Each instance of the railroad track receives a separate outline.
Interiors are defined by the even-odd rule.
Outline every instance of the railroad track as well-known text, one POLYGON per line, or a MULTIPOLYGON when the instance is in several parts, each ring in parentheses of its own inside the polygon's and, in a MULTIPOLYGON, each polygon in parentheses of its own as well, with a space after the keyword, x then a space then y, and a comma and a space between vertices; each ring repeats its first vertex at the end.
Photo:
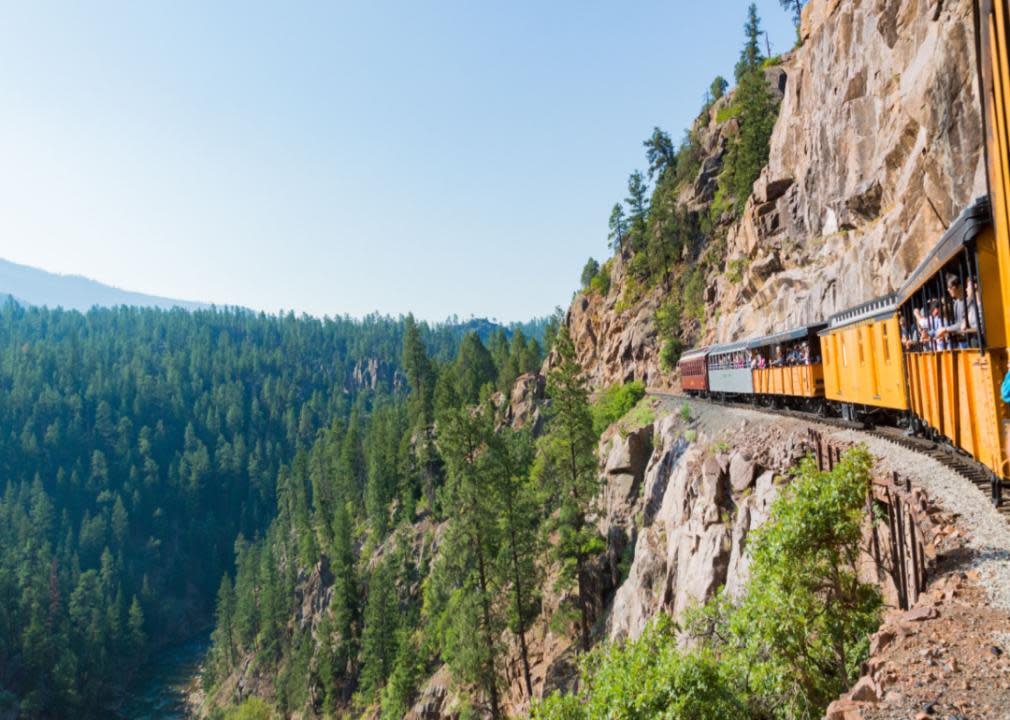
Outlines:
MULTIPOLYGON (((992 496, 991 474, 986 467, 961 451, 949 446, 925 438, 908 436, 901 429, 887 426, 874 426, 815 413, 783 408, 775 408, 741 402, 706 399, 656 391, 648 391, 647 395, 679 401, 702 402, 710 405, 742 409, 798 419, 807 422, 835 428, 853 430, 867 434, 933 459, 973 484, 988 497, 992 496)), ((1010 502, 1002 502, 994 508, 1010 523, 1010 502)), ((1003 491, 1010 490, 1010 484, 1003 482, 1003 491)))

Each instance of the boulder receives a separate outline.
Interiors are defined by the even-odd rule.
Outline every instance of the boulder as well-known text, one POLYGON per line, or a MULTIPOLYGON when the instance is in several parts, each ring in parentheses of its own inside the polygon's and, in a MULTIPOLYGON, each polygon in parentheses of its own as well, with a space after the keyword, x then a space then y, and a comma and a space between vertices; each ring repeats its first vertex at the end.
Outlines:
POLYGON ((848 699, 840 699, 831 703, 828 707, 825 714, 825 720, 862 720, 863 716, 862 710, 862 706, 859 702, 848 699))
POLYGON ((860 678, 849 693, 849 698, 854 701, 876 703, 879 699, 879 690, 871 677, 867 675, 860 678))
POLYGON ((605 472, 609 475, 629 474, 640 480, 645 471, 645 467, 650 455, 653 430, 653 425, 649 424, 622 437, 618 435, 613 438, 605 466, 605 472))
POLYGON ((740 493, 751 486, 755 479, 758 468, 749 453, 743 452, 739 452, 733 454, 729 468, 729 474, 731 489, 736 493, 740 493))

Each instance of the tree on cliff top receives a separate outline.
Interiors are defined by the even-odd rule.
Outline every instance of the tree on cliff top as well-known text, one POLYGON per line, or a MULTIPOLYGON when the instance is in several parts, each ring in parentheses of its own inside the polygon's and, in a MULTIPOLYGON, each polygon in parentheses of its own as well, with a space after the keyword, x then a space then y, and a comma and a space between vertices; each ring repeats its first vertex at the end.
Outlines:
POLYGON ((613 206, 609 220, 609 232, 608 237, 610 241, 610 245, 615 253, 620 253, 624 248, 624 241, 627 230, 627 222, 623 207, 619 202, 613 206))
POLYGON ((648 186, 642 173, 637 170, 629 176, 628 185, 628 196, 625 201, 629 209, 629 225, 628 236, 633 250, 637 252, 644 247, 646 229, 649 207, 649 202, 647 198, 648 186))
POLYGON ((660 176, 668 169, 675 169, 677 161, 676 149, 669 135, 658 127, 654 127, 652 135, 642 143, 646 149, 646 158, 649 163, 648 174, 650 179, 656 176, 660 176))
POLYGON ((770 139, 777 114, 776 102, 768 87, 763 68, 764 58, 760 50, 760 20, 757 15, 756 6, 752 4, 749 8, 745 29, 746 40, 736 70, 738 84, 733 101, 740 129, 730 145, 719 180, 719 189, 725 200, 732 198, 734 207, 738 213, 742 210, 755 182, 768 159, 770 139))
POLYGON ((751 3, 748 8, 748 13, 744 28, 746 39, 745 45, 741 52, 740 58, 735 68, 735 76, 738 84, 748 72, 760 69, 765 58, 761 51, 760 41, 762 32, 756 4, 751 3))
POLYGON ((588 289, 594 277, 599 273, 600 267, 599 262, 593 258, 589 258, 586 263, 582 271, 580 279, 582 290, 588 289))
POLYGON ((792 17, 798 36, 802 17, 802 10, 807 0, 779 0, 783 9, 792 13, 792 17))

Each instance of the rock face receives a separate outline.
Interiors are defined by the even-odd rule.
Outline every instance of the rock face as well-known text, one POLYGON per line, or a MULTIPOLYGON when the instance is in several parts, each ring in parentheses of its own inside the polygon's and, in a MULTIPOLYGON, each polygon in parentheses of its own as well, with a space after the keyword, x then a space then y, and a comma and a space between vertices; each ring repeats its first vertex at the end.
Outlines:
POLYGON ((614 289, 605 296, 594 294, 579 294, 570 307, 566 321, 574 343, 579 362, 593 384, 599 386, 638 380, 654 385, 660 378, 659 352, 653 316, 662 299, 663 288, 656 288, 629 310, 619 311, 624 264, 618 256, 612 263, 612 281, 614 289))
POLYGON ((392 389, 400 389, 406 386, 406 379, 400 372, 383 361, 375 357, 361 360, 356 363, 347 380, 348 389, 369 389, 374 390, 381 386, 392 389))
POLYGON ((541 408, 545 390, 545 377, 537 373, 525 373, 516 379, 508 399, 508 404, 504 411, 504 421, 512 427, 517 429, 531 424, 533 435, 539 435, 543 422, 541 408))
POLYGON ((787 56, 781 67, 789 78, 772 138, 768 164, 754 188, 742 220, 729 231, 728 255, 750 263, 741 283, 719 280, 721 320, 711 336, 724 340, 825 318, 833 313, 895 289, 926 254, 961 210, 985 188, 981 162, 982 132, 975 77, 971 0, 898 0, 811 0, 804 13, 802 46, 787 56))
POLYGON ((806 449, 792 440, 757 459, 747 447, 714 454, 703 438, 689 444, 683 437, 683 422, 671 415, 658 424, 656 448, 652 454, 644 480, 642 498, 634 498, 640 519, 632 562, 625 581, 618 587, 607 620, 607 633, 611 639, 637 638, 654 615, 663 611, 677 616, 692 605, 702 604, 723 584, 731 595, 743 588, 748 562, 743 548, 749 532, 766 520, 776 492, 776 475, 787 470, 806 449))
MULTIPOLYGON (((782 98, 770 145, 769 163, 758 179, 741 218, 717 229, 726 235, 724 265, 709 272, 705 285, 706 321, 696 343, 723 342, 813 322, 897 288, 939 239, 945 227, 985 188, 980 110, 976 85, 971 0, 810 0, 804 11, 801 46, 783 56, 781 64, 768 70, 769 84, 782 98)), ((666 297, 683 293, 683 287, 662 285, 628 303, 625 257, 612 260, 611 289, 606 296, 578 294, 566 318, 582 365, 597 386, 638 379, 658 388, 671 385, 671 373, 661 372, 654 313, 666 297)), ((735 121, 717 122, 724 97, 696 129, 703 158, 698 176, 678 197, 683 208, 707 213, 735 121)))

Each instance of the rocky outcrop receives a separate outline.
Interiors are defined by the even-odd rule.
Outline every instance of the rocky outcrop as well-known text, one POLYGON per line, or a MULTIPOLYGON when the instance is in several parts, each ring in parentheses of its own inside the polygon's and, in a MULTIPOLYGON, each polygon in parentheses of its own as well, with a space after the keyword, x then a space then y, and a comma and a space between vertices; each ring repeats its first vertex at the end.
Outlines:
POLYGON ((355 390, 366 389, 375 390, 380 387, 390 390, 404 388, 407 384, 404 375, 381 359, 372 357, 364 360, 359 360, 351 370, 347 380, 348 390, 355 390))
POLYGON ((630 309, 621 310, 621 290, 624 273, 623 260, 618 256, 611 263, 613 290, 605 296, 593 293, 577 295, 569 310, 566 321, 574 343, 578 360, 591 382, 597 386, 640 380, 653 385, 661 379, 658 344, 653 314, 662 302, 663 288, 655 288, 630 309))
POLYGON ((776 477, 787 471, 807 451, 806 445, 794 437, 756 437, 726 453, 713 449, 710 437, 687 442, 683 420, 677 416, 668 416, 657 426, 657 446, 650 459, 638 508, 633 560, 622 584, 617 590, 607 618, 607 635, 614 640, 638 637, 650 619, 661 611, 677 616, 688 607, 704 603, 722 585, 731 595, 740 590, 746 578, 747 561, 744 549, 748 533, 766 520, 777 489, 776 477))
MULTIPOLYGON (((544 421, 541 409, 545 395, 545 377, 538 373, 526 373, 517 378, 507 399, 509 404, 504 407, 503 422, 515 429, 529 426, 534 436, 539 435, 544 421)), ((502 405, 507 398, 502 397, 502 405)))
POLYGON ((961 210, 984 189, 980 111, 976 90, 971 1, 881 0, 858 2, 811 0, 804 13, 802 46, 787 56, 781 67, 789 79, 771 141, 769 161, 748 202, 743 219, 729 231, 727 257, 745 259, 750 265, 739 283, 724 277, 717 279, 719 320, 710 337, 725 340, 813 321, 895 289, 926 254, 961 210))

